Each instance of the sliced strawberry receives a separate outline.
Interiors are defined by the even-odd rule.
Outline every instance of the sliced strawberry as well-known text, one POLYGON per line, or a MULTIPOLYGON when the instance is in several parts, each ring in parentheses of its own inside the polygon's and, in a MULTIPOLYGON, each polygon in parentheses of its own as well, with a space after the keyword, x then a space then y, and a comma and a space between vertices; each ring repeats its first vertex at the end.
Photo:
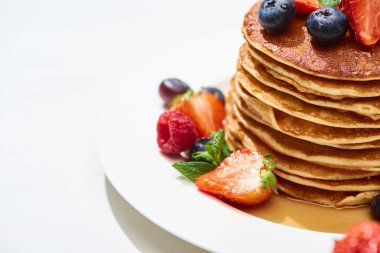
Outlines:
POLYGON ((356 37, 362 45, 370 46, 376 44, 380 39, 380 17, 379 13, 380 5, 380 0, 342 0, 341 5, 343 12, 347 15, 352 28, 355 32, 356 37))
POLYGON ((197 131, 200 137, 208 137, 211 131, 217 131, 222 127, 222 123, 226 115, 226 111, 224 106, 220 100, 214 95, 210 93, 203 93, 201 94, 194 94, 189 97, 184 97, 177 101, 173 106, 171 110, 179 112, 187 116, 193 120, 196 125, 197 131))
POLYGON ((338 241, 336 241, 335 246, 333 252, 336 253, 361 253, 359 252, 368 253, 376 253, 380 252, 380 224, 376 222, 372 222, 366 221, 368 222, 363 222, 355 225, 351 227, 344 238, 338 241))
POLYGON ((271 171, 264 165, 265 157, 260 153, 249 150, 243 149, 234 152, 230 155, 214 170, 198 177, 195 183, 200 190, 231 201, 246 205, 257 205, 269 199, 272 195, 273 191, 271 187, 276 191, 275 184, 275 178, 271 171))
POLYGON ((295 0, 295 4, 297 9, 297 13, 305 14, 307 15, 321 8, 322 7, 319 3, 318 0, 295 0))

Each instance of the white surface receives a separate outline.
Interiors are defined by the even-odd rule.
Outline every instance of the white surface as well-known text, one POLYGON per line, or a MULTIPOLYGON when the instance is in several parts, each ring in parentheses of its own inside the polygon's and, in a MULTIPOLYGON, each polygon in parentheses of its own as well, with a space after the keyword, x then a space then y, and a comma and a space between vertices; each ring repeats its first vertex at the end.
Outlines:
MULTIPOLYGON (((2 0, 0 4, 0 137, 0 199, 2 204, 0 211, 0 252, 136 252, 200 252, 202 251, 170 235, 141 216, 123 200, 107 182, 97 156, 95 145, 95 128, 98 112, 107 93, 119 84, 126 85, 123 80, 150 55, 162 52, 179 45, 196 43, 198 38, 236 28, 235 36, 240 36, 240 25, 242 17, 252 1, 235 1, 115 0, 72 0, 62 1, 40 0, 2 0)), ((193 81, 191 72, 187 71, 185 79, 193 81)), ((199 55, 199 61, 208 61, 207 56, 199 55)), ((152 90, 157 88, 157 83, 150 83, 152 90)), ((167 70, 161 77, 174 74, 167 70)), ((215 80, 204 78, 203 82, 210 82, 215 80)), ((137 94, 145 104, 143 94, 137 94)))
POLYGON ((160 226, 181 238, 205 249, 215 252, 288 252, 296 253, 315 252, 331 252, 336 235, 290 228, 260 219, 240 211, 198 191, 193 184, 183 179, 171 166, 172 161, 161 154, 157 148, 155 127, 158 116, 162 111, 161 102, 156 89, 152 89, 152 85, 167 75, 179 76, 200 87, 204 83, 217 83, 232 76, 240 41, 229 26, 223 30, 205 35, 200 34, 190 43, 178 43, 177 46, 157 54, 152 54, 140 65, 135 64, 134 71, 124 81, 126 85, 120 86, 109 98, 100 116, 98 143, 100 158, 110 181, 124 198, 141 213, 160 226))

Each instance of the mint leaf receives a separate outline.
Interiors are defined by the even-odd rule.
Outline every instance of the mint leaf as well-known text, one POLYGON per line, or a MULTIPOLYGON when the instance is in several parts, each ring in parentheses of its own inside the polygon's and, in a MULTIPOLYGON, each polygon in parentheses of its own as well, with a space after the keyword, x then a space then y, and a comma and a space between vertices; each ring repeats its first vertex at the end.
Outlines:
POLYGON ((198 161, 206 161, 212 163, 213 163, 214 160, 212 156, 206 151, 199 151, 201 152, 197 152, 192 155, 193 158, 198 161))
POLYGON ((232 153, 232 151, 227 143, 228 142, 224 142, 223 146, 222 147, 221 160, 223 160, 227 157, 232 153))
POLYGON ((261 172, 262 187, 263 189, 267 189, 269 185, 269 187, 271 187, 274 193, 278 194, 277 185, 276 186, 277 182, 275 176, 272 171, 268 170, 265 170, 261 172))
POLYGON ((266 169, 270 170, 274 169, 277 165, 277 161, 271 158, 274 156, 272 154, 268 154, 264 156, 263 161, 264 165, 266 169))
POLYGON ((200 176, 211 171, 215 169, 217 167, 213 164, 205 162, 203 162, 195 161, 197 162, 178 162, 173 164, 172 166, 184 176, 188 179, 193 182, 200 176))
POLYGON ((205 147, 205 151, 197 152, 193 154, 193 158, 197 161, 193 162, 180 162, 173 164, 173 167, 177 169, 180 173, 191 181, 195 181, 199 176, 211 171, 215 169, 226 157, 232 153, 232 152, 225 140, 225 133, 223 129, 220 129, 217 133, 213 132, 209 134, 213 136, 213 140, 208 143, 205 147))
POLYGON ((210 134, 213 138, 213 140, 206 145, 204 153, 205 152, 209 154, 210 155, 203 154, 201 155, 207 158, 206 160, 215 164, 219 165, 226 157, 232 153, 232 151, 229 146, 225 140, 225 133, 222 129, 217 132, 211 132, 210 134))
POLYGON ((214 160, 218 165, 222 161, 221 157, 222 151, 223 146, 225 142, 225 133, 221 128, 214 137, 213 141, 210 142, 210 149, 211 153, 210 154, 214 159, 214 160))
POLYGON ((262 188, 264 189, 268 189, 266 188, 271 187, 274 193, 278 194, 277 185, 277 181, 275 176, 272 171, 277 165, 277 161, 273 159, 273 155, 271 154, 267 154, 263 157, 263 161, 264 167, 260 174, 262 182, 262 188))
POLYGON ((212 145, 212 141, 208 143, 207 143, 205 147, 205 152, 207 152, 212 158, 214 162, 215 158, 213 151, 212 145))
POLYGON ((322 7, 333 7, 337 6, 340 2, 340 0, 318 0, 318 1, 322 7))
POLYGON ((211 137, 214 138, 216 137, 217 133, 218 132, 211 131, 210 134, 211 137))

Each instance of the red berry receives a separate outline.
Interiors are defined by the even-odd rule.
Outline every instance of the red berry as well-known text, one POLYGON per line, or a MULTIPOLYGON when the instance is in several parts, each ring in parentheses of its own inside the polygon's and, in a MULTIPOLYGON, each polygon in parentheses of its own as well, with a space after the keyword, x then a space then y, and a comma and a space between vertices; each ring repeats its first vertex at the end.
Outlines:
POLYGON ((375 222, 371 222, 367 221, 368 222, 363 222, 355 225, 351 227, 344 238, 336 242, 333 252, 336 253, 376 253, 380 252, 380 224, 375 222))
POLYGON ((313 12, 321 8, 322 7, 318 1, 319 0, 295 0, 295 4, 297 9, 297 13, 306 14, 308 15, 313 12))
POLYGON ((194 122, 188 117, 180 113, 176 112, 164 112, 159 118, 157 125, 157 142, 160 149, 164 154, 171 155, 177 155, 186 150, 190 148, 195 142, 198 136, 194 122))
POLYGON ((250 206, 257 205, 266 201, 272 196, 273 190, 268 186, 265 190, 262 186, 262 171, 264 171, 263 156, 261 153, 245 149, 241 149, 236 151, 228 156, 215 170, 202 175, 196 179, 195 183, 199 189, 203 191, 219 197, 225 199, 241 204, 250 206))
POLYGON ((363 45, 367 46, 371 46, 377 43, 380 39, 380 14, 379 16, 380 0, 341 0, 341 6, 343 11, 348 17, 350 23, 355 33, 356 37, 363 45))
POLYGON ((172 111, 176 111, 182 113, 192 119, 196 125, 198 133, 200 137, 208 137, 211 131, 217 131, 223 127, 222 123, 225 117, 226 113, 225 107, 221 101, 214 95, 210 93, 203 93, 201 94, 194 94, 189 98, 182 98, 173 105, 171 109, 172 111))

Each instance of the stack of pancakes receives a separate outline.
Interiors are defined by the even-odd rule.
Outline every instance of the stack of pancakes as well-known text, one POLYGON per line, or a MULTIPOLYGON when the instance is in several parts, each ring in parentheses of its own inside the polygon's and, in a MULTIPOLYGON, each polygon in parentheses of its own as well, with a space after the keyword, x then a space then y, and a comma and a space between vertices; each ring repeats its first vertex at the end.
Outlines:
POLYGON ((246 148, 274 155, 278 164, 275 171, 280 191, 293 198, 324 205, 338 207, 364 205, 370 202, 376 195, 380 194, 380 46, 369 49, 360 47, 357 43, 353 35, 349 34, 339 42, 328 46, 319 44, 313 41, 306 30, 304 17, 297 17, 286 30, 279 34, 270 34, 263 29, 258 22, 257 14, 260 3, 256 3, 246 16, 243 28, 246 43, 240 49, 237 71, 232 81, 227 103, 226 136, 233 149, 246 148))

